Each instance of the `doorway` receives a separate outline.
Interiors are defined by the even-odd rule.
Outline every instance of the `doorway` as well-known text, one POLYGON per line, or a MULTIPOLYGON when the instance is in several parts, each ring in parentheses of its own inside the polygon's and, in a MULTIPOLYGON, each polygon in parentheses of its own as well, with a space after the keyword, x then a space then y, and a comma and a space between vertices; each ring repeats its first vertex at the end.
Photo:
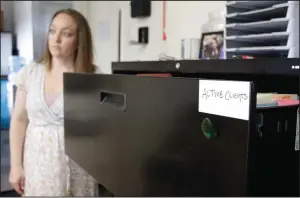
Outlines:
POLYGON ((47 38, 47 32, 49 28, 53 14, 59 10, 62 9, 73 8, 73 2, 71 1, 34 1, 32 2, 33 16, 33 27, 34 49, 34 60, 39 60, 42 56, 43 55, 46 44, 47 38))

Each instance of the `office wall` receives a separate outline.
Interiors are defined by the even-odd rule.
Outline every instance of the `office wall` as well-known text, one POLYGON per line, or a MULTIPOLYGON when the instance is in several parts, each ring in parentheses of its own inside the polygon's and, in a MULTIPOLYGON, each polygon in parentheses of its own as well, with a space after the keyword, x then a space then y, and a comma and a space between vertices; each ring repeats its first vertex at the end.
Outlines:
POLYGON ((117 61, 118 56, 118 44, 117 40, 118 36, 118 11, 122 10, 122 31, 121 60, 124 61, 147 60, 158 60, 160 52, 176 58, 180 58, 180 40, 183 38, 199 38, 201 33, 201 27, 208 19, 208 13, 213 10, 225 8, 226 1, 167 1, 166 22, 167 41, 162 41, 162 15, 163 1, 152 1, 152 10, 151 17, 144 19, 132 19, 130 16, 130 1, 115 1, 111 2, 107 1, 96 1, 88 3, 88 18, 93 32, 96 58, 96 64, 100 66, 105 73, 111 73, 111 61, 117 61), (149 44, 145 46, 135 45, 129 44, 131 31, 137 31, 138 26, 149 26, 149 44), (107 31, 106 33, 100 32, 102 31, 107 31))
MULTIPOLYGON (((152 1, 152 10, 151 17, 143 19, 132 19, 130 16, 130 1, 78 1, 73 3, 73 7, 78 10, 86 16, 90 24, 94 39, 95 63, 99 66, 104 73, 111 73, 111 61, 118 61, 118 13, 120 9, 122 13, 121 46, 121 61, 150 60, 158 60, 159 54, 163 53, 176 58, 180 58, 180 40, 184 38, 199 38, 201 33, 201 27, 208 19, 208 14, 210 11, 224 9, 226 1, 167 1, 166 22, 167 41, 162 41, 162 13, 163 1, 152 1), (145 46, 137 45, 133 45, 129 43, 132 33, 137 31, 140 26, 149 26, 149 44, 145 46)), ((33 59, 34 55, 32 25, 32 1, 14 1, 14 26, 18 39, 18 45, 20 49, 21 55, 25 55, 29 59, 33 59)))

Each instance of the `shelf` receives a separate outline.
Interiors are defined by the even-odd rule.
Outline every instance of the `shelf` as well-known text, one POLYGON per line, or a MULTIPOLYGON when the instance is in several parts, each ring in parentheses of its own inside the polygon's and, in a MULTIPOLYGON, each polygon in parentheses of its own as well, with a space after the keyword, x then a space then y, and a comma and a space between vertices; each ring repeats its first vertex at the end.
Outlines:
POLYGON ((1 80, 8 80, 8 75, 2 75, 1 73, 1 80))
POLYGON ((191 60, 169 61, 150 61, 120 62, 112 62, 112 69, 113 73, 128 73, 133 72, 139 73, 139 71, 146 73, 148 72, 155 73, 166 73, 170 72, 179 73, 191 74, 196 73, 205 73, 220 74, 224 75, 229 74, 248 74, 252 75, 256 74, 265 75, 278 75, 299 76, 300 70, 293 69, 293 66, 299 64, 300 61, 299 58, 276 58, 272 59, 268 58, 262 59, 252 59, 246 60, 238 59, 216 60, 191 60), (178 69, 178 65, 180 66, 178 69))
POLYGON ((269 17, 278 16, 275 18, 280 18, 285 17, 288 7, 289 4, 288 3, 285 3, 281 4, 273 5, 272 7, 268 8, 261 9, 257 10, 253 10, 245 12, 239 13, 238 12, 226 15, 226 18, 229 19, 233 20, 250 21, 264 20, 268 20, 273 19, 269 17))
POLYGON ((254 34, 238 36, 230 36, 226 37, 226 40, 230 41, 234 41, 251 42, 262 42, 260 41, 269 42, 276 42, 288 39, 289 33, 285 32, 274 32, 272 33, 258 34, 254 34))
POLYGON ((13 32, 9 31, 0 31, 0 33, 7 34, 13 34, 13 32))
POLYGON ((252 9, 264 8, 267 7, 272 6, 279 3, 284 1, 227 1, 226 6, 229 7, 239 8, 252 9))
POLYGON ((250 55, 255 57, 256 58, 279 58, 277 57, 283 58, 287 57, 289 52, 289 48, 285 46, 280 46, 278 47, 249 47, 234 49, 228 49, 226 50, 228 58, 230 58, 234 56, 235 55, 250 55))
POLYGON ((237 55, 248 55, 261 58, 299 58, 299 2, 295 1, 227 1, 227 8, 224 45, 225 51, 225 57, 228 59, 237 55))
POLYGON ((272 31, 279 31, 286 30, 289 20, 290 19, 284 18, 280 18, 276 19, 272 19, 270 20, 257 22, 241 23, 227 24, 226 27, 228 29, 242 30, 265 33, 272 31))
POLYGON ((249 52, 257 52, 274 51, 285 51, 289 50, 289 47, 283 46, 273 46, 269 47, 250 47, 234 48, 228 49, 225 51, 230 52, 238 51, 249 52))

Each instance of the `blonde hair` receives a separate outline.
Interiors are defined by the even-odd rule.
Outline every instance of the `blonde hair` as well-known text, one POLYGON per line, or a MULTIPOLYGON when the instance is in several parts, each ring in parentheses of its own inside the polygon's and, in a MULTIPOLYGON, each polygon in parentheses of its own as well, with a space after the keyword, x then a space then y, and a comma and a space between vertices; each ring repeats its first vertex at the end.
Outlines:
MULTIPOLYGON (((89 25, 87 21, 83 15, 77 11, 72 9, 64 9, 57 11, 53 16, 51 22, 52 22, 55 17, 60 14, 66 14, 73 18, 77 26, 77 48, 75 58, 75 72, 79 72, 94 73, 96 69, 96 67, 93 63, 93 57, 94 59, 93 53, 92 36, 91 31, 89 25)), ((44 64, 46 67, 48 71, 50 71, 52 66, 52 56, 49 50, 48 41, 47 42, 45 48, 44 54, 42 58, 39 62, 44 64)))

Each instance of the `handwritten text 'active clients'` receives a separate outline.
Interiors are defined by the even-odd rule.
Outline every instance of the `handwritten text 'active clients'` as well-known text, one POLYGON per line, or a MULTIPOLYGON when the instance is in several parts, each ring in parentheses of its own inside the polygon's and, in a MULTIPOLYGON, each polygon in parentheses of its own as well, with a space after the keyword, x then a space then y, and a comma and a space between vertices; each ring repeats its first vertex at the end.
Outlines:
POLYGON ((213 98, 218 98, 228 100, 237 100, 241 102, 247 100, 248 100, 249 97, 248 94, 244 93, 237 93, 229 91, 225 91, 212 89, 206 90, 208 89, 204 89, 204 91, 201 96, 201 98, 205 98, 207 100, 213 98))

